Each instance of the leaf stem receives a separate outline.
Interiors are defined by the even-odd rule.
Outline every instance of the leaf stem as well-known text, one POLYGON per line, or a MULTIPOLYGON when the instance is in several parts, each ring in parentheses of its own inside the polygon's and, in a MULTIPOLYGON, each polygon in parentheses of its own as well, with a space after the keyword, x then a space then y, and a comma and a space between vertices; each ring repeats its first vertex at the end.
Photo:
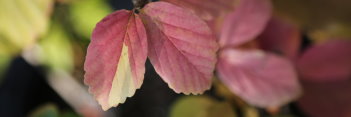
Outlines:
POLYGON ((135 9, 138 10, 144 7, 147 3, 151 2, 151 0, 132 0, 133 4, 135 9))

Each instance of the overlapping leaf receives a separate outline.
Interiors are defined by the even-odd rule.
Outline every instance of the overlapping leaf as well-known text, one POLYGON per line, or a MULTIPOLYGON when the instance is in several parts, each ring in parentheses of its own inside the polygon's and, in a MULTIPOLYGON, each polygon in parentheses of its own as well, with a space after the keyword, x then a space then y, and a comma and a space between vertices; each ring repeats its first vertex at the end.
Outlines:
POLYGON ((298 61, 298 67, 303 81, 303 85, 305 90, 304 94, 298 102, 299 107, 307 114, 312 117, 328 117, 332 116, 345 117, 349 117, 350 115, 349 111, 351 106, 351 101, 349 100, 351 96, 349 92, 351 89, 350 85, 351 65, 350 58, 351 60, 351 41, 347 40, 342 40, 332 39, 332 40, 310 47, 302 56, 298 61))
POLYGON ((219 16, 232 12, 234 8, 236 2, 240 1, 238 0, 162 0, 173 4, 187 8, 194 12, 196 14, 203 19, 207 21, 209 21, 213 20, 219 16))
POLYGON ((299 58, 298 63, 298 68, 299 72, 304 80, 312 81, 317 82, 322 82, 335 81, 349 79, 351 76, 351 41, 349 40, 332 40, 321 44, 313 46, 310 48, 299 58))
POLYGON ((93 32, 91 42, 88 48, 88 51, 84 68, 86 72, 85 77, 85 83, 90 86, 89 91, 95 95, 95 97, 105 110, 113 106, 117 106, 119 103, 123 103, 127 98, 133 95, 136 89, 140 88, 144 77, 145 67, 144 65, 147 57, 147 44, 145 28, 138 15, 126 10, 120 10, 109 15, 100 22, 97 25, 93 32))
POLYGON ((186 94, 192 93, 197 94, 201 93, 205 90, 210 88, 211 84, 211 80, 216 61, 216 52, 218 48, 216 41, 206 23, 194 14, 180 7, 164 2, 154 2, 145 6, 141 12, 141 15, 145 23, 148 35, 149 58, 157 73, 167 82, 169 86, 177 92, 182 92, 186 94))
POLYGON ((271 12, 272 12, 270 0, 241 0, 238 6, 233 13, 229 14, 225 19, 222 26, 220 36, 219 43, 221 47, 226 46, 236 46, 244 43, 249 41, 253 39, 261 33, 264 29, 267 23, 271 17, 271 12))
POLYGON ((300 45, 301 41, 301 38, 300 33, 297 27, 283 20, 276 17, 273 17, 268 23, 262 34, 260 34, 258 38, 259 44, 262 49, 286 56, 292 59, 296 58, 299 52, 300 45))
POLYGON ((279 56, 273 54, 267 53, 257 50, 246 50, 232 49, 228 49, 221 52, 219 60, 217 66, 217 70, 219 77, 225 85, 226 84, 229 88, 229 89, 242 98, 250 104, 260 107, 275 107, 280 106, 296 98, 300 93, 300 87, 298 83, 296 74, 292 64, 286 59, 279 56))

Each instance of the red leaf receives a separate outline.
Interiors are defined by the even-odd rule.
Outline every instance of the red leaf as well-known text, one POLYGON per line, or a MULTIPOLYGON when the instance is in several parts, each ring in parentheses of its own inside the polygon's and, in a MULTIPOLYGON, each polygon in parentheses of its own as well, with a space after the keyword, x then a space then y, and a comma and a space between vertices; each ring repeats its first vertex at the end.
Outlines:
POLYGON ((239 0, 161 0, 167 2, 172 3, 179 6, 190 9, 192 11, 201 18, 207 21, 210 21, 215 19, 224 14, 226 14, 233 11, 235 4, 239 0))
POLYGON ((224 84, 228 86, 230 90, 250 104, 260 107, 277 107, 282 105, 297 98, 301 92, 300 86, 297 80, 296 74, 292 64, 286 59, 276 55, 257 50, 243 50, 229 49, 221 51, 217 66, 217 70, 219 77, 224 84))
POLYGON ((234 11, 235 7, 238 3, 241 0, 163 0, 161 1, 166 1, 174 4, 188 9, 197 15, 201 18, 206 21, 209 26, 213 31, 216 36, 219 36, 219 33, 225 16, 234 11))
POLYGON ((242 0, 239 5, 234 12, 228 15, 225 19, 222 26, 219 43, 221 47, 226 46, 236 46, 242 44, 251 40, 255 38, 262 32, 270 18, 271 18, 271 12, 272 12, 270 0, 242 0))
POLYGON ((281 19, 276 18, 272 18, 268 23, 265 29, 262 33, 258 38, 259 43, 262 49, 281 54, 291 59, 295 59, 298 55, 301 41, 300 33, 297 27, 281 19))
POLYGON ((92 35, 92 39, 87 51, 87 54, 84 68, 86 72, 85 77, 85 84, 89 85, 89 90, 95 97, 105 110, 113 106, 117 106, 119 103, 123 103, 127 97, 134 95, 135 90, 139 88, 143 81, 145 69, 145 63, 147 55, 147 44, 145 28, 138 15, 126 10, 119 10, 109 15, 97 24, 92 35))
POLYGON ((154 66, 156 71, 163 79, 175 92, 179 93, 181 92, 187 94, 191 93, 196 94, 201 93, 210 88, 211 84, 211 78, 213 77, 213 73, 216 61, 216 53, 218 46, 214 37, 204 21, 192 13, 180 7, 164 2, 153 2, 145 6, 141 12, 141 15, 145 23, 148 35, 149 43, 148 55, 151 62, 154 66))
POLYGON ((298 104, 298 105, 303 112, 309 117, 351 117, 351 111, 350 113, 351 107, 351 92, 350 94, 351 86, 351 80, 346 80, 348 81, 339 81, 335 82, 321 83, 303 82, 304 95, 299 99, 298 104))
POLYGON ((347 40, 332 40, 325 43, 313 46, 306 51, 298 61, 298 68, 299 72, 304 80, 312 81, 317 82, 325 82, 343 80, 350 79, 351 77, 351 41, 347 40))

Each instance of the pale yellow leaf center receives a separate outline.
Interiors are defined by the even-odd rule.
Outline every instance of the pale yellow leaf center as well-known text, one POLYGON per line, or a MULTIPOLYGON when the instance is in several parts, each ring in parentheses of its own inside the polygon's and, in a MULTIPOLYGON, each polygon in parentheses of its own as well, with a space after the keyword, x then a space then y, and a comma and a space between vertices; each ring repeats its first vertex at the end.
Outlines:
POLYGON ((128 55, 128 46, 124 44, 123 45, 121 55, 119 60, 117 68, 116 73, 113 80, 111 89, 109 94, 109 98, 108 102, 110 106, 116 107, 119 103, 124 103, 127 97, 130 97, 135 94, 134 93, 136 89, 133 81, 132 76, 131 68, 128 55))

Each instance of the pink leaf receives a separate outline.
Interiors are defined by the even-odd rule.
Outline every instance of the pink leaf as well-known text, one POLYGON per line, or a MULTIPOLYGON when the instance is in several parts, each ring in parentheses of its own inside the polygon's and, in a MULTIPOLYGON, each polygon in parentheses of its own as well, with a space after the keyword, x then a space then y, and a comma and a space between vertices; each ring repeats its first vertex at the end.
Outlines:
POLYGON ((265 29, 262 33, 258 38, 259 43, 262 49, 281 54, 291 59, 295 59, 298 55, 301 41, 300 33, 297 27, 287 22, 280 19, 273 17, 268 23, 265 29))
POLYGON ((113 106, 117 106, 119 103, 123 103, 127 97, 131 97, 134 93, 136 89, 140 88, 143 81, 145 69, 145 63, 147 55, 147 41, 145 29, 138 15, 126 10, 119 10, 109 15, 97 24, 92 35, 92 39, 87 51, 87 54, 84 68, 86 72, 85 77, 85 84, 89 85, 89 90, 95 97, 102 106, 103 109, 106 110, 113 106))
POLYGON ((306 51, 298 61, 298 68, 299 72, 304 80, 312 81, 317 82, 324 82, 342 80, 350 79, 351 77, 351 41, 347 40, 332 40, 325 43, 313 46, 306 51))
POLYGON ((149 41, 149 46, 148 55, 151 62, 154 66, 156 71, 163 79, 175 92, 179 93, 181 92, 187 94, 191 93, 196 94, 201 93, 210 88, 211 84, 211 78, 213 77, 213 73, 216 61, 216 53, 218 46, 214 37, 204 21, 192 13, 180 7, 164 2, 153 2, 145 6, 141 12, 141 15, 145 23, 149 41))
POLYGON ((161 1, 166 1, 174 4, 188 9, 194 13, 207 22, 208 26, 212 29, 213 33, 214 34, 218 37, 225 16, 234 11, 235 7, 238 3, 241 0, 163 0, 161 1))
POLYGON ((263 30, 271 17, 271 11, 272 13, 270 0, 241 0, 238 7, 237 7, 235 11, 227 16, 224 21, 221 32, 220 37, 219 43, 221 47, 226 46, 236 46, 244 43, 256 38, 263 30))
POLYGON ((300 86, 297 80, 296 74, 292 64, 286 59, 276 55, 257 50, 246 50, 229 49, 221 51, 217 66, 217 70, 219 77, 224 84, 228 86, 230 90, 250 104, 260 107, 275 107, 280 106, 284 104, 297 98, 301 92, 300 86))
POLYGON ((179 6, 190 9, 192 11, 196 14, 201 18, 207 21, 209 21, 213 20, 219 16, 226 14, 233 11, 235 4, 238 0, 161 0, 167 2, 172 3, 179 6))

